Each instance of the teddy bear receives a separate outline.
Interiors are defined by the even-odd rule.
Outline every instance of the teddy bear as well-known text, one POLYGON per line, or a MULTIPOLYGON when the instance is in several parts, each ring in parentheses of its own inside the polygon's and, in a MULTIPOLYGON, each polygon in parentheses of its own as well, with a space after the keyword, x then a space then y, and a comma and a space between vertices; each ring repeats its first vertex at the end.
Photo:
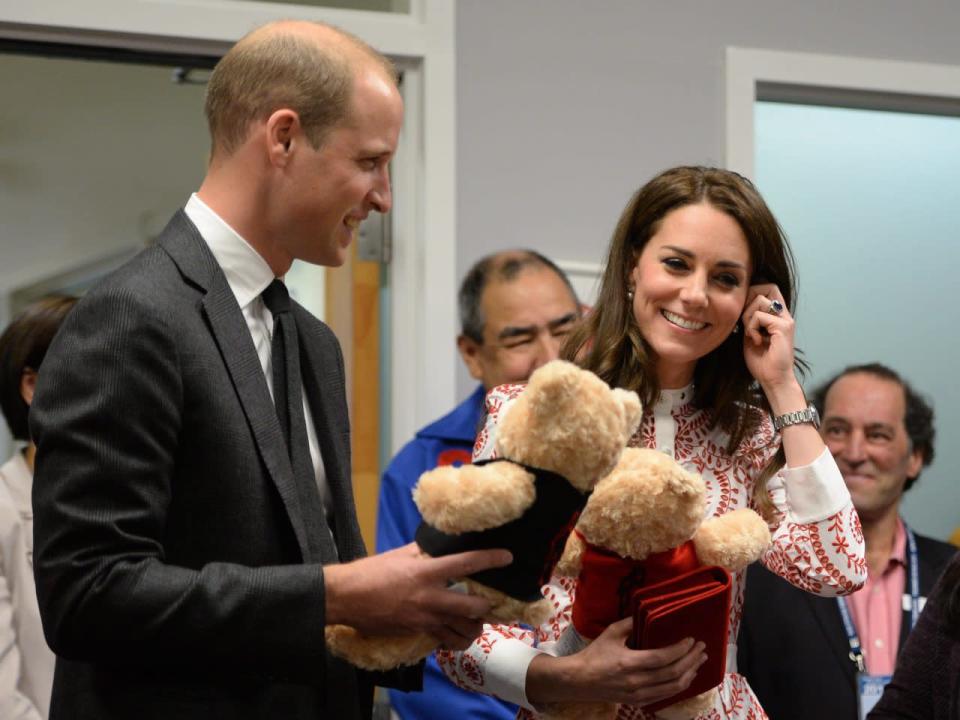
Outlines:
MULTIPOLYGON (((573 654, 599 635, 608 625, 630 615, 629 595, 639 587, 664 581, 703 566, 718 566, 735 573, 759 558, 772 542, 769 528, 760 515, 750 509, 739 509, 705 520, 706 488, 701 476, 685 470, 671 457, 658 450, 630 448, 623 452, 614 471, 597 483, 556 566, 556 574, 578 579, 570 624, 558 642, 558 654, 573 654)), ((618 707, 612 703, 555 704, 544 708, 543 716, 552 720, 575 718, 596 720, 616 717, 618 707)), ((715 688, 657 711, 658 718, 691 718, 714 705, 715 688)))
MULTIPOLYGON (((553 607, 541 594, 578 514, 595 484, 612 470, 639 423, 642 409, 636 393, 612 388, 595 375, 568 362, 555 360, 534 371, 526 386, 510 386, 517 391, 501 411, 495 439, 495 459, 473 465, 441 466, 421 475, 412 496, 424 520, 415 538, 423 553, 434 557, 479 548, 506 548, 514 554, 511 566, 481 572, 457 584, 466 592, 484 597, 493 603, 487 620, 506 623, 522 622, 537 626, 549 616, 553 607)), ((348 626, 334 625, 325 629, 329 651, 366 670, 384 670, 417 662, 436 648, 437 640, 427 634, 400 636, 367 636, 348 626)))

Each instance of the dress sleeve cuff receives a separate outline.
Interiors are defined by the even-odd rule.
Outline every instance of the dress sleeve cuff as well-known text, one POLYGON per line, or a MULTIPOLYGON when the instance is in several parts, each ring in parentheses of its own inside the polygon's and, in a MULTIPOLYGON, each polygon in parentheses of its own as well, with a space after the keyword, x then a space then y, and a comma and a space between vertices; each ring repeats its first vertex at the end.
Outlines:
POLYGON ((527 670, 531 662, 541 651, 519 640, 511 639, 498 641, 492 648, 485 664, 484 673, 488 692, 504 700, 521 706, 530 710, 534 710, 533 706, 528 702, 525 690, 527 670))
POLYGON ((828 449, 824 448, 820 456, 809 465, 793 468, 785 468, 782 472, 789 512, 789 521, 805 524, 821 521, 839 512, 851 502, 850 495, 834 459, 828 449))

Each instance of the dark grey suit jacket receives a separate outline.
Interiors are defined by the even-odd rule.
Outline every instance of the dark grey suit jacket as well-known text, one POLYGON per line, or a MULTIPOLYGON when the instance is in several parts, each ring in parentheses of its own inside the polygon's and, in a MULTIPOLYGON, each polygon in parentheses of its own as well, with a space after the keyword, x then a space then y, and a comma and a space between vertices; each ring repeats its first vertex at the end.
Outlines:
MULTIPOLYGON (((797 588, 755 563, 748 569, 743 614, 738 641, 738 671, 745 676, 771 720, 857 720, 856 667, 849 656, 850 649, 836 600, 817 596, 797 588)), ((925 598, 956 550, 953 546, 917 534, 920 592, 925 598)), ((898 649, 903 647, 910 628, 910 612, 904 610, 898 649)))
POLYGON ((349 435, 342 354, 328 327, 295 304, 304 382, 333 499, 335 547, 323 522, 321 501, 315 483, 296 483, 266 382, 244 318, 213 255, 183 212, 178 212, 157 242, 85 296, 70 314, 47 355, 30 417, 38 449, 34 494, 37 587, 46 638, 57 655, 51 719, 176 718, 360 718, 370 715, 371 679, 324 652, 324 564, 364 555, 350 483, 349 435))

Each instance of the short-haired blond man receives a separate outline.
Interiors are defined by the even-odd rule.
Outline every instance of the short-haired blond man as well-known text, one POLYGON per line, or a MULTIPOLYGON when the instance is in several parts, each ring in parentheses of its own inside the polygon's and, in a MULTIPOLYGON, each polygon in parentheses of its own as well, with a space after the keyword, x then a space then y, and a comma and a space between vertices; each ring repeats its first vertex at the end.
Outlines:
POLYGON ((74 309, 47 355, 30 419, 38 448, 34 489, 37 591, 46 637, 58 656, 51 709, 52 720, 360 719, 370 717, 374 682, 399 682, 362 673, 326 652, 324 626, 342 622, 371 633, 430 631, 444 646, 463 647, 480 632, 487 602, 446 590, 447 579, 509 562, 509 554, 499 550, 422 560, 412 545, 366 558, 356 519, 350 479, 349 434, 341 350, 330 329, 289 299, 280 281, 295 259, 333 267, 341 265, 360 222, 372 211, 386 212, 391 204, 388 165, 396 149, 404 109, 391 65, 362 42, 324 24, 280 21, 253 31, 229 51, 211 75, 206 109, 212 137, 210 167, 198 191, 172 219, 157 242, 90 292, 74 309))

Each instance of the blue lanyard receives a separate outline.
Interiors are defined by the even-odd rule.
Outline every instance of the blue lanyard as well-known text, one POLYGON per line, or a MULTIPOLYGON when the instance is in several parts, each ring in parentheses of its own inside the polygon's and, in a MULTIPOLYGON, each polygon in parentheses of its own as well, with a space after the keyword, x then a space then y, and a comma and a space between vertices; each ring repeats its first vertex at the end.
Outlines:
MULTIPOLYGON (((910 581, 911 611, 911 631, 916 625, 920 612, 920 601, 918 555, 915 537, 911 529, 905 527, 908 549, 908 562, 910 581)), ((853 624, 845 598, 838 596, 837 601, 850 646, 850 658, 857 666, 860 673, 865 672, 865 665, 861 643, 853 624)))

